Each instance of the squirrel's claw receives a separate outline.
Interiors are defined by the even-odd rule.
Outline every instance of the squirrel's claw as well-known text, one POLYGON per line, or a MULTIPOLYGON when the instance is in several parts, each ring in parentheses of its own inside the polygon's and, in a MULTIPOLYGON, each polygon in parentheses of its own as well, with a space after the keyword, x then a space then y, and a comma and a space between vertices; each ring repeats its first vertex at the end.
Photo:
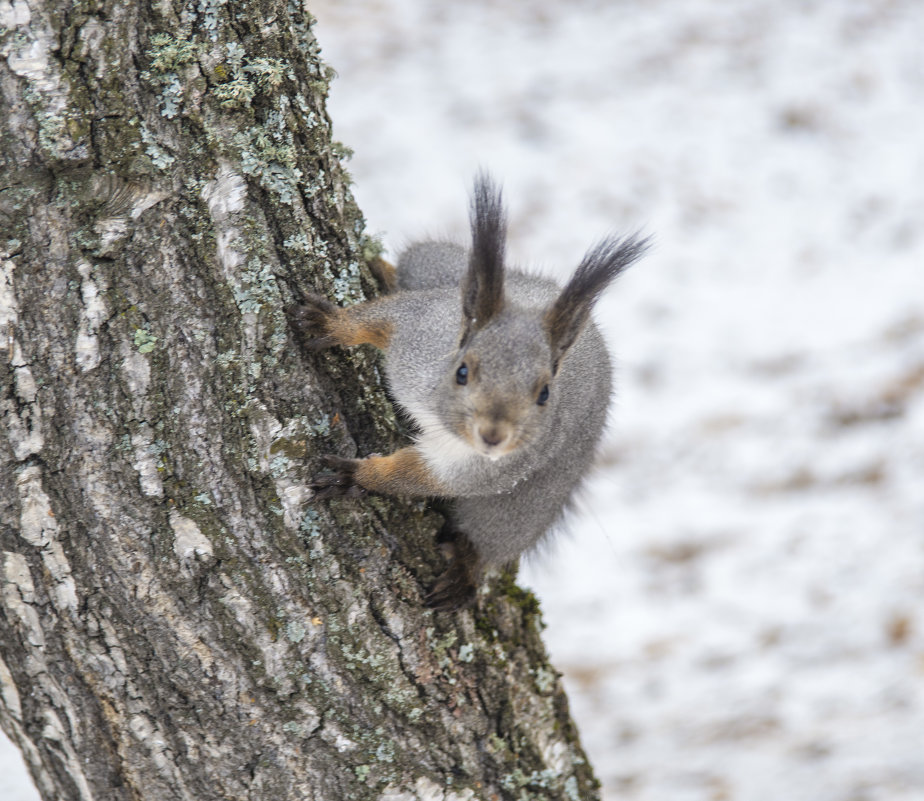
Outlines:
POLYGON ((313 490, 315 499, 319 500, 348 497, 355 498, 365 494, 366 490, 356 482, 355 474, 361 460, 341 457, 328 454, 321 457, 322 463, 332 472, 326 472, 315 476, 308 485, 313 490))
POLYGON ((300 305, 294 304, 287 307, 285 311, 293 327, 299 334, 305 348, 310 350, 317 351, 325 349, 337 344, 337 340, 329 334, 328 321, 338 307, 318 295, 310 294, 305 297, 305 303, 300 305))
POLYGON ((460 568, 454 563, 438 577, 435 583, 425 597, 425 602, 428 607, 437 611, 451 612, 470 606, 475 600, 475 586, 466 570, 460 568))

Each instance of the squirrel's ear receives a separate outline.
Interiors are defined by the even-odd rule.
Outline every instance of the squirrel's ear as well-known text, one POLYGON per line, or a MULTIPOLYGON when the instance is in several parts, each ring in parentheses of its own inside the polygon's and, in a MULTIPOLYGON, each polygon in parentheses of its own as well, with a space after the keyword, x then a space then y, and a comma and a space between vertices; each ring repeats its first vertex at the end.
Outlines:
POLYGON ((649 237, 642 238, 635 234, 622 239, 609 236, 587 252, 576 271, 552 306, 545 312, 544 325, 549 334, 553 360, 553 371, 557 371, 561 359, 577 338, 589 318, 591 309, 598 298, 610 282, 644 254, 649 245, 649 237))
POLYGON ((504 298, 503 286, 504 272, 504 260, 507 223, 500 190, 486 173, 480 173, 476 176, 470 211, 472 238, 472 247, 469 265, 462 284, 463 326, 463 341, 490 321, 502 309, 504 298))

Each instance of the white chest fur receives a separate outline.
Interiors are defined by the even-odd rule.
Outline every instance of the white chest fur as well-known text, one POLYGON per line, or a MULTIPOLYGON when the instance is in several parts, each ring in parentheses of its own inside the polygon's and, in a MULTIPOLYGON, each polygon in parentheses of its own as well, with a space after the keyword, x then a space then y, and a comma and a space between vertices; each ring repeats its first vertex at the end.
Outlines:
POLYGON ((483 471, 485 463, 490 463, 489 459, 445 427, 435 414, 425 409, 407 409, 420 430, 416 442, 416 446, 434 475, 442 482, 454 487, 469 483, 467 479, 483 471))

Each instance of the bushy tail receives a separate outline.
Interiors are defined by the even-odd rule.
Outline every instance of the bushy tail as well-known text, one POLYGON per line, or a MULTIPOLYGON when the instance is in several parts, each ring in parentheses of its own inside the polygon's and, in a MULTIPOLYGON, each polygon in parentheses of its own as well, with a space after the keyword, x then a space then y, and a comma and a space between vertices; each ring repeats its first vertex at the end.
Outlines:
POLYGON ((468 267, 468 256, 464 248, 454 243, 435 241, 423 241, 412 244, 400 255, 397 267, 398 288, 402 290, 418 290, 451 287, 458 288, 468 267))

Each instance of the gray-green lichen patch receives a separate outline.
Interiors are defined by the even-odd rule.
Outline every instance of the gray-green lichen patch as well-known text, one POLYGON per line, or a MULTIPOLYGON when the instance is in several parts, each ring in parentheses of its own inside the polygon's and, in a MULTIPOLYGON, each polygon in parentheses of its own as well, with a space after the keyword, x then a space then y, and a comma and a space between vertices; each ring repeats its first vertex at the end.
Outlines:
POLYGON ((214 78, 218 81, 211 90, 211 94, 224 109, 247 109, 255 97, 260 93, 271 95, 279 89, 286 80, 293 82, 297 79, 293 71, 280 59, 261 56, 248 58, 243 47, 238 42, 230 42, 225 45, 225 60, 214 64, 212 70, 214 78))
POLYGON ((269 91, 278 89, 286 78, 295 81, 295 75, 289 71, 281 60, 272 58, 258 57, 250 60, 242 67, 244 73, 251 76, 259 88, 269 91))
POLYGON ((172 166, 176 161, 176 157, 163 147, 146 125, 142 124, 140 131, 141 139, 145 146, 145 152, 154 166, 160 170, 165 170, 172 166))
POLYGON ((261 262, 258 256, 251 256, 246 262, 243 268, 239 273, 237 285, 233 288, 234 298, 241 312, 245 314, 256 314, 266 305, 274 301, 278 303, 279 293, 273 265, 261 262))
POLYGON ((238 155, 244 173, 257 179, 263 187, 279 196, 280 201, 292 206, 304 188, 301 183, 303 173, 298 164, 293 133, 287 125, 288 98, 280 96, 277 101, 278 108, 268 113, 262 124, 249 127, 234 136, 232 141, 238 155))
POLYGON ((140 328, 134 330, 133 342, 139 353, 145 354, 153 351, 156 345, 158 338, 145 329, 140 328))
POLYGON ((319 538, 321 535, 320 520, 320 516, 317 510, 313 509, 306 509, 300 524, 300 531, 309 538, 319 538))
POLYGON ((543 665, 538 667, 534 670, 534 674, 536 685, 540 693, 547 695, 551 693, 555 687, 557 682, 558 676, 556 672, 548 667, 543 665))
POLYGON ((197 57, 198 46, 182 32, 175 36, 165 33, 154 34, 150 40, 151 47, 146 53, 151 60, 151 69, 162 74, 175 73, 179 67, 192 61, 197 57))
POLYGON ((365 294, 362 287, 362 277, 358 262, 352 261, 340 269, 336 273, 326 264, 324 270, 329 277, 331 295, 342 305, 359 302, 365 299, 365 294))
POLYGON ((292 643, 298 644, 304 639, 306 632, 305 625, 299 620, 288 621, 285 628, 286 636, 292 643))
POLYGON ((189 83, 193 76, 186 71, 186 66, 195 61, 199 56, 201 47, 186 34, 181 32, 175 36, 167 33, 156 33, 150 39, 150 46, 146 53, 150 61, 150 69, 142 73, 142 78, 160 89, 159 100, 162 115, 171 121, 178 115, 185 100, 189 83))

